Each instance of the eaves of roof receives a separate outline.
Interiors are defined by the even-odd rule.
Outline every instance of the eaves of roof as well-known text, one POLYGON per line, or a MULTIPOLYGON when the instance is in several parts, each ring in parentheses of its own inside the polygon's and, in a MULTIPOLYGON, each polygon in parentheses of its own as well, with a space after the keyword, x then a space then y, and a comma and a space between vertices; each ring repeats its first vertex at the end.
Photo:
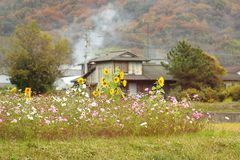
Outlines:
POLYGON ((75 82, 80 78, 87 78, 91 73, 92 75, 93 71, 97 68, 95 67, 94 67, 87 72, 87 73, 80 77, 76 78, 72 80, 71 81, 71 82, 75 82))
POLYGON ((147 78, 148 76, 149 80, 156 80, 160 78, 161 77, 162 77, 166 80, 172 80, 172 76, 167 74, 167 72, 162 65, 156 64, 145 63, 144 65, 143 63, 143 73, 147 78))
POLYGON ((225 75, 220 78, 224 81, 240 81, 240 75, 236 73, 228 73, 228 75, 225 75))

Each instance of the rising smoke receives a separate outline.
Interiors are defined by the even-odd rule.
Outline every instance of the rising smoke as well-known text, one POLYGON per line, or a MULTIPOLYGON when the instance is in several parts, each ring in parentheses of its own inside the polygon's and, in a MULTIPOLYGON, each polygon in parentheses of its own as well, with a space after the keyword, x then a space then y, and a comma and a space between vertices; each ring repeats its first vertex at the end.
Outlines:
MULTIPOLYGON (((88 38, 90 42, 86 44, 86 37, 87 31, 86 27, 82 37, 78 39, 78 41, 74 46, 74 56, 76 60, 76 63, 83 63, 84 61, 84 57, 86 51, 87 53, 87 58, 88 60, 94 57, 95 55, 91 53, 95 50, 111 47, 106 41, 110 41, 105 39, 108 38, 113 38, 120 39, 121 36, 120 36, 116 30, 119 28, 126 26, 133 18, 134 17, 118 5, 116 4, 109 3, 109 4, 101 8, 101 12, 96 15, 93 15, 91 21, 93 27, 89 30, 88 38)), ((111 42, 112 46, 114 42, 111 42)))

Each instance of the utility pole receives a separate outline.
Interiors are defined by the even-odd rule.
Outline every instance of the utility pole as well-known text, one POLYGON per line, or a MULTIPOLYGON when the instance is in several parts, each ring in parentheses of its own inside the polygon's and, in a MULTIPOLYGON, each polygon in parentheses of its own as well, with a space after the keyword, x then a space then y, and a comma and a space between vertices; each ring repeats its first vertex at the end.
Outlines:
POLYGON ((85 75, 88 71, 87 64, 87 58, 88 50, 88 46, 90 46, 90 39, 89 35, 91 27, 84 27, 86 30, 85 35, 84 33, 85 39, 85 48, 84 63, 84 73, 85 75))
POLYGON ((150 57, 149 46, 150 42, 149 31, 149 24, 155 22, 153 21, 145 21, 145 22, 147 25, 148 38, 148 42, 147 55, 148 59, 150 57))

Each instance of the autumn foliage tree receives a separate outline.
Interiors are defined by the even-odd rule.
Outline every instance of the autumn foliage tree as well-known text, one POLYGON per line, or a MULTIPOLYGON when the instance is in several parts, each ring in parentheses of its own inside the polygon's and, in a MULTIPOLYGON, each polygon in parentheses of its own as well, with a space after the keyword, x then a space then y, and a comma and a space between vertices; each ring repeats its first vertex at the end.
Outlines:
POLYGON ((33 91, 37 91, 39 93, 43 93, 47 91, 52 85, 57 77, 61 75, 59 68, 62 64, 68 63, 71 58, 71 54, 72 52, 68 40, 59 37, 56 41, 48 34, 43 32, 36 21, 31 21, 26 25, 22 24, 17 26, 17 28, 15 31, 15 35, 10 38, 10 43, 11 49, 7 53, 6 59, 6 63, 9 68, 9 74, 11 77, 11 83, 16 85, 19 89, 23 89, 27 87, 31 87, 33 91))
POLYGON ((196 48, 194 48, 189 44, 183 40, 184 41, 179 41, 178 45, 171 49, 167 55, 169 62, 170 60, 170 64, 162 63, 164 67, 168 72, 168 74, 172 75, 174 80, 176 81, 175 86, 180 86, 184 89, 193 88, 195 88, 199 90, 203 89, 207 87, 215 88, 221 85, 222 83, 221 76, 227 73, 226 72, 226 71, 223 67, 219 66, 218 62, 216 58, 204 52, 200 47, 196 48))

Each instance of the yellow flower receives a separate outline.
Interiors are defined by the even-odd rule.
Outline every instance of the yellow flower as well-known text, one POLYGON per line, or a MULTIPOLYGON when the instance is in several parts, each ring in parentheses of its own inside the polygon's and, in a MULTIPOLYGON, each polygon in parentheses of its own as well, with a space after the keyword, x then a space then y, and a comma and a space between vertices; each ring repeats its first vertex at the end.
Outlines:
POLYGON ((104 87, 108 86, 108 82, 105 80, 102 81, 102 86, 104 87))
POLYGON ((126 97, 124 96, 126 95, 122 94, 122 98, 126 97))
POLYGON ((78 83, 83 84, 85 83, 85 80, 83 78, 79 78, 77 81, 78 83))
POLYGON ((104 70, 104 74, 107 74, 105 75, 109 74, 109 72, 105 67, 104 70))
POLYGON ((101 79, 101 82, 105 80, 105 78, 103 76, 101 79))
POLYGON ((27 97, 27 99, 31 99, 31 94, 28 94, 27 97))
POLYGON ((125 81, 124 79, 122 83, 125 88, 127 84, 127 83, 126 79, 125 81))
POLYGON ((118 83, 120 81, 119 77, 114 77, 114 83, 118 83))
POLYGON ((31 88, 25 88, 25 94, 27 95, 31 94, 31 88))
POLYGON ((99 91, 99 89, 100 88, 96 87, 96 91, 99 91))
POLYGON ((17 90, 16 86, 15 88, 13 88, 10 92, 11 94, 15 94, 17 90))
POLYGON ((99 95, 98 93, 99 92, 95 90, 95 91, 92 92, 92 93, 95 97, 99 95))
POLYGON ((116 95, 119 95, 120 94, 119 90, 116 90, 116 95))
POLYGON ((121 80, 124 79, 124 72, 120 72, 120 75, 119 76, 121 80))
POLYGON ((161 76, 158 80, 158 84, 162 87, 164 86, 164 78, 162 77, 161 76))
POLYGON ((110 89, 110 94, 113 95, 114 93, 114 89, 110 89))

